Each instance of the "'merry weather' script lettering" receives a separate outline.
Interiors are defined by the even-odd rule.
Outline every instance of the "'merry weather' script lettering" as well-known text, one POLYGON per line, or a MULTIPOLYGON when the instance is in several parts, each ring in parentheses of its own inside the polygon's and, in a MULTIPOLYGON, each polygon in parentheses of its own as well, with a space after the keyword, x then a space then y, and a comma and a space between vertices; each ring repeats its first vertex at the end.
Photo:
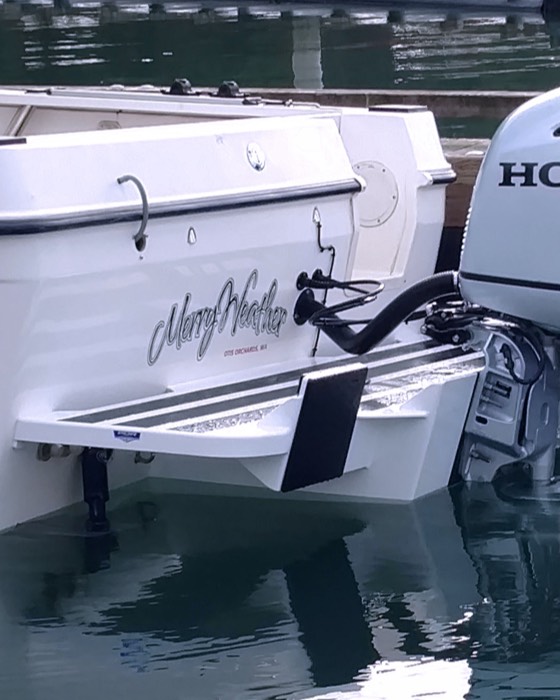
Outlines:
POLYGON ((223 286, 214 305, 191 309, 191 293, 186 293, 181 304, 176 303, 171 306, 167 320, 160 320, 153 329, 148 349, 148 364, 153 365, 159 358, 165 346, 174 347, 179 350, 185 343, 198 342, 197 360, 203 359, 216 333, 220 334, 229 326, 231 335, 235 336, 239 329, 251 329, 255 335, 265 334, 278 336, 282 325, 286 322, 288 313, 285 307, 273 305, 278 287, 277 279, 273 279, 268 290, 259 298, 251 298, 251 291, 255 289, 258 281, 258 272, 255 268, 250 274, 240 295, 235 290, 234 279, 228 279, 223 286))

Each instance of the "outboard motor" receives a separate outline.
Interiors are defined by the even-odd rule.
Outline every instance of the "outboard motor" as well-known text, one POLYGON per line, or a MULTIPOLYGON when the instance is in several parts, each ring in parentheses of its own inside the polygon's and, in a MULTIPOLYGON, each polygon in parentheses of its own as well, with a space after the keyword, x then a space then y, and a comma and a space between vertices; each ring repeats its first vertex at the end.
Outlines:
POLYGON ((484 344, 487 363, 479 378, 467 422, 460 471, 466 480, 491 480, 501 465, 517 460, 529 466, 533 481, 549 481, 553 475, 558 426, 559 382, 558 340, 560 335, 560 242, 559 228, 560 202, 560 90, 554 90, 526 103, 507 118, 494 136, 477 178, 466 229, 459 271, 459 283, 461 294, 471 314, 470 332, 471 342, 478 336, 484 344))

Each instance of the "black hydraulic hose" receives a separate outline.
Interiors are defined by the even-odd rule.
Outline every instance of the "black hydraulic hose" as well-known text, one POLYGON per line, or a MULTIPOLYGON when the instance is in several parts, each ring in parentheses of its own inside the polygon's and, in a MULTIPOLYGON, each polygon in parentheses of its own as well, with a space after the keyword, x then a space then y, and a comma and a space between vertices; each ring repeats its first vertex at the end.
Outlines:
POLYGON ((328 308, 316 300, 311 289, 305 290, 299 298, 294 311, 294 320, 300 325, 311 319, 312 323, 317 326, 343 350, 351 354, 359 355, 368 351, 382 340, 417 309, 429 302, 442 297, 459 295, 458 277, 456 272, 441 272, 416 283, 404 291, 391 302, 360 331, 356 333, 349 326, 340 324, 340 319, 328 313, 328 308), (329 319, 338 319, 338 324, 329 323, 329 319), (325 319, 321 319, 321 310, 325 310, 325 319))

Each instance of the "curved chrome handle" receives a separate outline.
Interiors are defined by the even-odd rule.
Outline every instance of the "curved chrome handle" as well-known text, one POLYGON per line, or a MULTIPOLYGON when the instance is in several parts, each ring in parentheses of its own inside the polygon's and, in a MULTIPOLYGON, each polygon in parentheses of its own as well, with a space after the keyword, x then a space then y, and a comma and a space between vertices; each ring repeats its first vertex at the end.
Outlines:
POLYGON ((147 235, 145 231, 148 222, 149 210, 147 195, 144 187, 140 180, 134 175, 127 174, 122 176, 117 179, 118 184, 122 184, 129 181, 136 185, 140 194, 142 205, 142 220, 138 231, 134 236, 134 240, 137 250, 141 252, 145 249, 147 240, 147 235))

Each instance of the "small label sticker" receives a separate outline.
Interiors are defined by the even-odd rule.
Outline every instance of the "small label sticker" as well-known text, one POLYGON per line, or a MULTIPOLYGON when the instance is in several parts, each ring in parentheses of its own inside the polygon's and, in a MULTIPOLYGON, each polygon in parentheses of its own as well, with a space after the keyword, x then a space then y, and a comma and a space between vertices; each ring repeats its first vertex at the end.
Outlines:
POLYGON ((141 433, 139 432, 128 431, 118 430, 113 430, 114 438, 115 438, 120 440, 124 442, 131 442, 140 439, 141 433))

